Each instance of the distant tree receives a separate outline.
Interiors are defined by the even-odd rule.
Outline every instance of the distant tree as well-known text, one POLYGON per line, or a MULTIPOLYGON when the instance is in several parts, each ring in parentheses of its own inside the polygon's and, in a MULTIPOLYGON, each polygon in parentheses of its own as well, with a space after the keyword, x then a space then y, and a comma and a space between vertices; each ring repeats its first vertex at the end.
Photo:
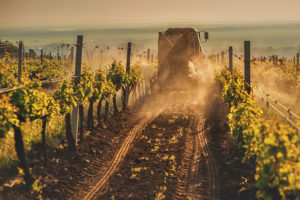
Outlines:
POLYGON ((37 56, 36 52, 32 49, 29 49, 28 56, 30 58, 35 58, 37 56))
POLYGON ((6 52, 10 54, 11 55, 17 55, 18 51, 18 47, 17 46, 12 44, 11 42, 7 41, 1 41, 0 39, 0 56, 3 57, 5 53, 6 52))

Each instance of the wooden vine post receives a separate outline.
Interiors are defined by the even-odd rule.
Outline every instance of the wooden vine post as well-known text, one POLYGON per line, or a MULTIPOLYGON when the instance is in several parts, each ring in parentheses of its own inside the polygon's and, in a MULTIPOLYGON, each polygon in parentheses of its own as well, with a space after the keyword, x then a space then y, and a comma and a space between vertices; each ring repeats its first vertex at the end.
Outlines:
POLYGON ((233 72, 233 49, 231 45, 229 48, 229 70, 232 75, 233 72))
POLYGON ((147 63, 150 63, 150 49, 147 49, 147 63))
POLYGON ((221 63, 223 66, 224 62, 225 52, 223 50, 221 53, 221 63))
POLYGON ((297 71, 299 68, 299 60, 300 54, 298 52, 297 54, 297 62, 296 67, 297 71))
POLYGON ((23 44, 23 54, 22 59, 24 62, 25 56, 25 48, 23 44))
POLYGON ((18 58, 19 63, 18 64, 18 83, 21 84, 22 82, 21 78, 22 74, 22 70, 23 54, 23 41, 19 41, 19 45, 18 58))
POLYGON ((41 64, 43 64, 43 57, 44 53, 43 55, 43 49, 41 49, 40 60, 41 60, 41 64))
MULTIPOLYGON (((130 66, 131 50, 131 42, 128 42, 127 55, 126 70, 126 74, 129 75, 130 73, 130 66)), ((129 86, 126 86, 124 93, 124 108, 127 108, 128 104, 129 96, 129 86)))
POLYGON ((58 43, 57 50, 57 59, 60 60, 59 49, 59 45, 58 43))
MULTIPOLYGON (((77 84, 80 80, 81 70, 82 54, 83 38, 83 36, 82 35, 78 35, 77 37, 76 54, 75 72, 75 77, 77 84)), ((79 106, 77 106, 73 108, 72 115, 72 132, 75 142, 76 145, 77 143, 78 133, 79 115, 79 106)))
POLYGON ((71 47, 71 52, 70 57, 71 61, 71 65, 73 68, 73 61, 74 57, 73 59, 74 55, 74 47, 71 47))
POLYGON ((244 41, 244 63, 245 71, 244 69, 245 83, 245 89, 248 93, 249 95, 251 90, 250 83, 250 60, 251 62, 250 57, 251 59, 250 54, 250 41, 244 41))

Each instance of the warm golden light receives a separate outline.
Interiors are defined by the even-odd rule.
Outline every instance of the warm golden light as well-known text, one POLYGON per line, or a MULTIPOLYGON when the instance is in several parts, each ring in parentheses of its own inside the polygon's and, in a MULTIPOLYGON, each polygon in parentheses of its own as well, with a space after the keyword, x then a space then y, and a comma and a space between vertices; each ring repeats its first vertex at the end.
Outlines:
POLYGON ((231 21, 282 20, 300 20, 300 15, 299 10, 300 4, 300 0, 262 0, 254 0, 250 1, 242 0, 190 0, 186 1, 178 0, 84 0, 53 0, 49 1, 33 0, 0 0, 0 24, 5 25, 20 25, 24 26, 51 25, 86 24, 84 23, 95 24, 124 23, 124 22, 135 23, 169 21, 199 21, 203 22, 220 21, 231 21))

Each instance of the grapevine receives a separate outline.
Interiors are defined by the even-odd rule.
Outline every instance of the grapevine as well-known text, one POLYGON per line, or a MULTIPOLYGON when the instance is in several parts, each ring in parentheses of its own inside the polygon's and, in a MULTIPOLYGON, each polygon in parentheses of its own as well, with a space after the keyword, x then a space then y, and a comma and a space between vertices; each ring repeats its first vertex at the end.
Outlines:
POLYGON ((237 143, 239 147, 245 149, 245 159, 249 159, 252 155, 256 157, 256 171, 255 178, 257 182, 256 185, 258 189, 257 196, 260 199, 273 199, 279 196, 283 199, 300 199, 300 161, 299 140, 297 131, 282 123, 268 121, 262 118, 262 110, 258 107, 253 99, 243 90, 243 80, 239 72, 235 71, 232 76, 226 69, 216 76, 217 83, 221 86, 223 99, 231 108, 228 116, 232 137, 237 143))
POLYGON ((114 85, 116 92, 113 96, 114 114, 116 114, 119 112, 117 106, 116 98, 116 94, 121 88, 125 86, 126 82, 126 74, 124 70, 124 66, 120 63, 116 63, 116 61, 114 61, 111 65, 108 71, 108 78, 114 85))

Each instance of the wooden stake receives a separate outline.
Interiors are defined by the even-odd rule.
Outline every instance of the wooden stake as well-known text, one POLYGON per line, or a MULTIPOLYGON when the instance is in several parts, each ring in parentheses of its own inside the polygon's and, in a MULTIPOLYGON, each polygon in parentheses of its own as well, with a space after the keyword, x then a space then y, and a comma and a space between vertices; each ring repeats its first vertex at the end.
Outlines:
POLYGON ((150 49, 147 49, 147 63, 150 63, 150 49))
POLYGON ((225 52, 223 50, 221 53, 221 63, 223 66, 224 62, 224 58, 225 52))
MULTIPOLYGON (((77 84, 79 83, 80 79, 81 71, 82 55, 83 37, 82 35, 78 35, 77 38, 76 56, 75 71, 75 77, 77 84)), ((75 142, 75 144, 77 144, 78 132, 79 113, 79 106, 75 107, 74 106, 72 113, 72 132, 75 142)))
POLYGON ((71 65, 73 68, 73 63, 74 51, 74 47, 71 47, 71 56, 70 54, 71 61, 71 65))
POLYGON ((250 63, 251 59, 250 58, 250 41, 244 41, 244 62, 245 66, 244 64, 245 70, 245 89, 248 93, 249 95, 251 90, 250 83, 250 63))
POLYGON ((297 70, 299 67, 299 56, 300 54, 298 52, 297 54, 297 65, 296 63, 297 70))
POLYGON ((41 65, 43 62, 43 57, 44 53, 43 55, 43 49, 41 49, 41 53, 40 57, 41 61, 41 65))
POLYGON ((23 41, 19 41, 19 48, 18 57, 19 61, 18 66, 18 83, 21 84, 22 82, 21 78, 22 74, 22 70, 23 54, 23 41))
MULTIPOLYGON (((128 42, 127 55, 126 71, 126 74, 129 75, 130 73, 130 66, 131 50, 131 42, 128 42)), ((124 108, 127 108, 128 104, 129 94, 129 89, 128 85, 125 89, 124 94, 124 108)))
POLYGON ((229 70, 232 75, 233 71, 233 56, 232 58, 233 54, 233 49, 231 45, 229 48, 229 70))

